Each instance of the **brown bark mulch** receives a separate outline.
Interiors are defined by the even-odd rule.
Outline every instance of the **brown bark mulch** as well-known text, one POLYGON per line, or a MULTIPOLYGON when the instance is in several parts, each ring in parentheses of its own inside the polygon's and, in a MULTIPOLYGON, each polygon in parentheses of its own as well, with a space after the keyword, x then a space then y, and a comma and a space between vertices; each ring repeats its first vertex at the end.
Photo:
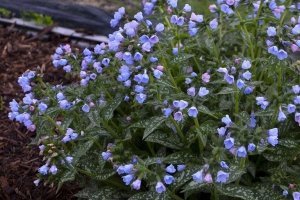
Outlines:
POLYGON ((32 181, 36 180, 37 169, 43 165, 42 158, 39 154, 38 146, 29 146, 30 141, 35 137, 35 132, 30 132, 22 125, 14 121, 10 121, 7 116, 10 111, 9 107, 9 103, 13 98, 18 102, 22 100, 24 94, 17 82, 19 76, 28 69, 35 70, 38 66, 46 73, 45 81, 50 82, 55 85, 67 81, 63 78, 65 74, 62 70, 52 67, 52 56, 56 48, 61 44, 66 44, 70 42, 69 38, 64 38, 57 35, 51 35, 48 39, 38 40, 40 39, 29 40, 34 36, 26 35, 19 30, 17 31, 13 30, 13 27, 6 27, 0 24, 0 199, 5 199, 12 200, 23 199, 44 200, 57 199, 61 200, 68 199, 74 199, 73 195, 80 189, 78 185, 74 184, 67 184, 62 187, 58 193, 56 193, 56 186, 53 187, 45 186, 41 183, 36 187, 32 181))

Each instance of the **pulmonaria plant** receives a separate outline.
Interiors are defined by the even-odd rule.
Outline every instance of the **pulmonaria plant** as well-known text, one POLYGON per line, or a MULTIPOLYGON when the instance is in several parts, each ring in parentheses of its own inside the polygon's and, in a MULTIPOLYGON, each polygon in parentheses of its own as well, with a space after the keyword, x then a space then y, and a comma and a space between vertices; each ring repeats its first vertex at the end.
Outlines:
POLYGON ((127 199, 131 200, 157 198, 162 199, 195 199, 204 198, 219 199, 219 195, 243 199, 282 199, 286 198, 298 200, 300 196, 300 144, 300 108, 299 63, 295 61, 300 43, 300 20, 299 16, 300 2, 283 0, 256 1, 220 0, 208 7, 210 15, 198 14, 190 4, 180 4, 175 0, 143 1, 143 12, 138 12, 130 21, 124 8, 118 9, 110 23, 112 27, 120 28, 109 36, 109 42, 98 44, 92 49, 86 48, 82 53, 75 51, 68 45, 63 45, 57 48, 53 56, 53 67, 61 67, 69 74, 76 77, 78 81, 68 85, 52 85, 43 82, 43 75, 39 70, 26 72, 19 78, 18 82, 26 94, 21 102, 11 101, 9 118, 24 124, 31 131, 37 131, 37 136, 33 143, 39 145, 40 155, 44 156, 45 164, 38 169, 38 179, 34 182, 37 186, 41 180, 48 184, 58 183, 58 190, 64 182, 76 181, 85 188, 74 196, 91 199, 127 199), (157 21, 151 21, 155 15, 157 21))

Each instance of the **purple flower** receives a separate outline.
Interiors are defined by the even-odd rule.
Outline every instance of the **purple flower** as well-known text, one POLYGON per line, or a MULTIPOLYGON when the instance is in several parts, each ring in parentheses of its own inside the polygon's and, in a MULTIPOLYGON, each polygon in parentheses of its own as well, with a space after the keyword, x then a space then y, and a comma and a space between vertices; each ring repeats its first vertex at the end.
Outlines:
POLYGON ((203 170, 199 171, 192 175, 193 180, 199 183, 203 182, 203 171, 201 171, 203 170))
POLYGON ((189 78, 185 78, 185 82, 186 84, 190 84, 192 81, 193 80, 189 78))
POLYGON ((164 115, 167 117, 171 114, 173 110, 170 108, 164 108, 163 111, 164 115))
POLYGON ((160 194, 164 192, 165 190, 166 192, 166 188, 162 182, 157 182, 156 187, 156 192, 160 194))
POLYGON ((276 36, 276 28, 274 27, 268 27, 267 33, 269 37, 276 36))
POLYGON ((189 4, 185 4, 184 8, 183 9, 184 12, 190 12, 191 10, 191 6, 189 4))
POLYGON ((234 138, 230 137, 224 140, 224 144, 226 149, 229 149, 234 146, 234 138))
POLYGON ((144 11, 146 15, 147 13, 147 15, 151 13, 152 9, 154 8, 154 4, 150 2, 146 2, 144 5, 144 11))
POLYGON ((152 35, 149 39, 149 40, 152 44, 156 44, 155 43, 159 42, 159 39, 156 35, 152 35))
POLYGON ((142 50, 148 52, 152 51, 151 50, 151 43, 149 42, 147 42, 142 45, 142 50))
POLYGON ((210 91, 205 88, 207 87, 200 87, 199 92, 198 93, 199 97, 203 97, 207 95, 209 92, 210 91))
POLYGON ((129 185, 132 180, 133 180, 134 176, 135 175, 129 174, 125 176, 122 176, 123 182, 127 185, 129 185))
POLYGON ((195 89, 195 87, 192 87, 187 90, 187 93, 189 96, 193 96, 194 97, 196 92, 195 89))
POLYGON ((296 35, 299 34, 300 34, 300 25, 299 24, 295 25, 296 26, 292 29, 292 33, 296 35))
POLYGON ((229 168, 225 161, 221 161, 220 164, 221 167, 226 169, 230 169, 229 168))
POLYGON ((198 114, 198 111, 196 107, 192 106, 190 109, 189 107, 188 114, 190 117, 195 117, 196 118, 198 114))
POLYGON ((203 16, 201 15, 197 15, 194 13, 192 13, 190 19, 191 21, 195 21, 201 23, 203 22, 203 16))
POLYGON ((238 148, 236 152, 238 157, 244 157, 245 158, 247 154, 246 149, 244 146, 242 146, 238 148))
POLYGON ((212 29, 216 29, 218 27, 218 23, 217 19, 213 19, 213 20, 209 22, 209 24, 211 28, 212 29))
POLYGON ((248 146, 248 151, 250 152, 255 150, 256 146, 254 143, 249 143, 248 146))
POLYGON ((293 196, 294 200, 299 200, 300 198, 300 192, 293 192, 293 196))
POLYGON ((163 74, 160 70, 155 69, 153 72, 153 74, 155 78, 160 79, 163 74))
POLYGON ((66 157, 66 161, 69 163, 71 163, 73 161, 73 157, 66 157))
POLYGON ((216 183, 217 182, 225 183, 227 179, 228 177, 229 179, 229 173, 223 172, 225 171, 220 170, 219 172, 218 170, 217 177, 216 183))
POLYGON ((217 129, 219 136, 224 136, 226 132, 227 128, 226 130, 226 127, 222 127, 217 129))
POLYGON ((279 60, 282 60, 288 57, 288 56, 287 52, 282 49, 280 49, 277 53, 277 55, 276 55, 279 60))
POLYGON ((170 184, 174 181, 174 177, 170 175, 165 175, 164 177, 164 181, 166 184, 170 184))
MULTIPOLYGON (((300 104, 300 96, 296 96, 294 99, 294 103, 297 105, 300 104)), ((23 98, 23 100, 24 100, 24 99, 23 98)))
POLYGON ((174 8, 178 7, 177 6, 177 0, 169 0, 167 1, 170 6, 174 8))
POLYGON ((247 69, 251 68, 251 64, 250 61, 246 60, 244 60, 242 64, 242 69, 247 69))
POLYGON ((140 189, 141 184, 141 180, 140 179, 136 179, 131 185, 133 189, 138 190, 140 189))
POLYGON ((179 109, 182 110, 184 109, 188 106, 188 102, 184 101, 185 100, 180 100, 177 105, 178 105, 179 109))
POLYGON ((172 24, 176 24, 178 20, 178 16, 176 15, 172 15, 170 19, 170 21, 172 24))
POLYGON ((171 166, 170 164, 167 168, 166 166, 166 172, 171 173, 175 173, 176 171, 175 167, 171 164, 171 166))
POLYGON ((207 174, 206 174, 204 178, 204 182, 208 183, 212 183, 213 182, 212 177, 210 173, 209 173, 207 174))

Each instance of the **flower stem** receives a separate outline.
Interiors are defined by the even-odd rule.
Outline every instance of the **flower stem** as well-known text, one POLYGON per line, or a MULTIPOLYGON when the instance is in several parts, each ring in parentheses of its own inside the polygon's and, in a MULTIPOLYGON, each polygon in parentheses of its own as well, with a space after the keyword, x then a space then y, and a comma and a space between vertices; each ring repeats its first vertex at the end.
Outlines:
POLYGON ((180 128, 172 116, 170 115, 171 122, 172 122, 176 129, 179 134, 179 135, 181 139, 184 143, 185 144, 187 144, 187 141, 180 128))
POLYGON ((103 125, 110 133, 115 139, 119 139, 121 138, 117 135, 118 134, 114 132, 110 127, 104 120, 100 118, 100 121, 103 125))
POLYGON ((210 30, 208 26, 206 26, 207 33, 212 43, 213 48, 215 56, 217 59, 219 63, 221 63, 217 49, 216 45, 214 41, 214 39, 210 30))

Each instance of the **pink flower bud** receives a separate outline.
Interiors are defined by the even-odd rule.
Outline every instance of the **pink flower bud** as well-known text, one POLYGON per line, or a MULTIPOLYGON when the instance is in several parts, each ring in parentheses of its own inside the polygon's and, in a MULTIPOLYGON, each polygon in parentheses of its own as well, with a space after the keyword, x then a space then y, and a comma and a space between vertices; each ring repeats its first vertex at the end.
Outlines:
POLYGON ((274 13, 279 14, 281 10, 279 8, 275 8, 274 11, 274 13))
POLYGON ((292 44, 291 47, 292 52, 296 52, 298 50, 298 46, 294 44, 292 44))
POLYGON ((90 102, 89 105, 90 107, 94 107, 96 105, 92 102, 90 102))
POLYGON ((162 71, 164 70, 164 67, 160 65, 156 67, 157 70, 162 71))
POLYGON ((210 5, 209 4, 209 9, 211 12, 215 12, 216 5, 214 4, 210 5))
POLYGON ((35 107, 34 106, 30 106, 29 109, 30 111, 34 111, 35 109, 35 107))
POLYGON ((229 151, 234 155, 236 154, 236 149, 237 151, 236 147, 232 147, 229 151))
POLYGON ((208 83, 210 80, 210 75, 208 73, 204 73, 202 76, 202 80, 204 83, 208 83))
POLYGON ((32 132, 36 130, 36 126, 33 124, 31 125, 30 125, 28 129, 32 132))
POLYGON ((209 174, 206 174, 204 178, 204 182, 208 183, 212 183, 213 182, 211 174, 207 173, 209 174))
POLYGON ((295 24, 296 22, 296 21, 295 17, 292 17, 290 21, 291 21, 292 24, 295 24))
POLYGON ((237 60, 236 58, 234 62, 237 64, 239 63, 239 58, 237 58, 237 60))
POLYGON ((125 118, 127 119, 125 120, 130 121, 131 119, 131 117, 129 116, 125 118))
POLYGON ((289 188, 294 188, 294 184, 289 184, 289 188))
POLYGON ((167 11, 168 13, 172 13, 172 9, 170 8, 168 8, 167 11))

